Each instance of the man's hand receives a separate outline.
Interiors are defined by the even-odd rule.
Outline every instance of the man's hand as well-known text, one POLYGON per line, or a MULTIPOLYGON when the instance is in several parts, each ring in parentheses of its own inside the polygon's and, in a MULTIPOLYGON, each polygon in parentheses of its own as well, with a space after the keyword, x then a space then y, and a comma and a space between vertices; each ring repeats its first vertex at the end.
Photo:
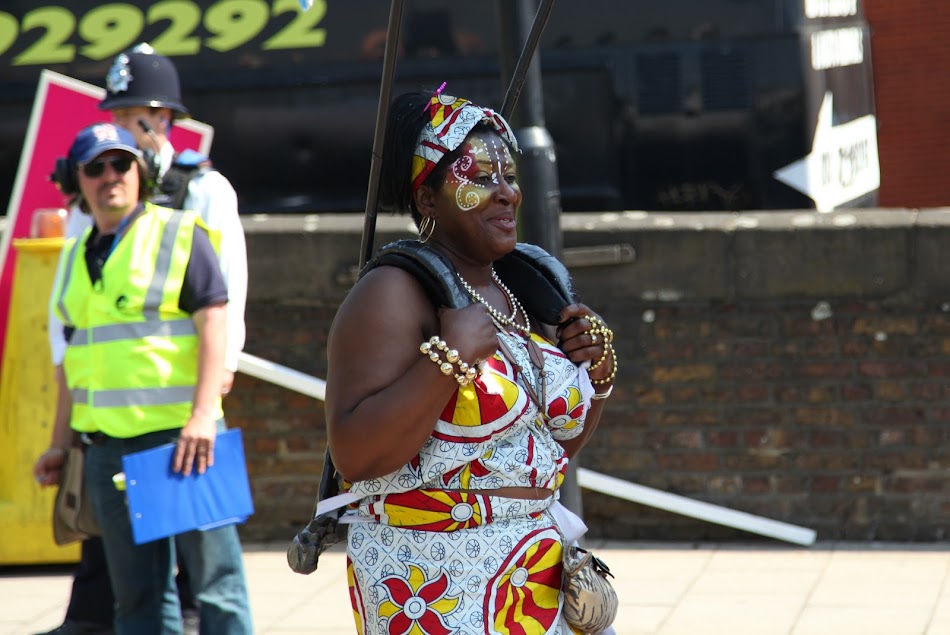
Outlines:
POLYGON ((214 418, 206 415, 193 413, 188 422, 182 430, 177 445, 174 458, 173 470, 186 476, 190 475, 193 465, 197 465, 198 474, 204 474, 207 469, 213 465, 214 459, 214 446, 217 423, 214 418))
POLYGON ((50 447, 38 458, 33 468, 33 473, 36 481, 43 487, 58 485, 61 481, 62 469, 66 459, 67 449, 63 447, 50 447))

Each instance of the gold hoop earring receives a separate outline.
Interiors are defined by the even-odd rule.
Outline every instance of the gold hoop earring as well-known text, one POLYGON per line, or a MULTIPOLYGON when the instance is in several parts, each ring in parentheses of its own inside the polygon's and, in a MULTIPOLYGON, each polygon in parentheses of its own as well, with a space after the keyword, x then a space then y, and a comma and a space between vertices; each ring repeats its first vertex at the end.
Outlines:
POLYGON ((419 239, 421 243, 426 243, 432 236, 435 230, 436 224, 435 218, 430 216, 425 216, 419 227, 419 239), (426 235, 425 235, 427 231, 429 233, 426 235))

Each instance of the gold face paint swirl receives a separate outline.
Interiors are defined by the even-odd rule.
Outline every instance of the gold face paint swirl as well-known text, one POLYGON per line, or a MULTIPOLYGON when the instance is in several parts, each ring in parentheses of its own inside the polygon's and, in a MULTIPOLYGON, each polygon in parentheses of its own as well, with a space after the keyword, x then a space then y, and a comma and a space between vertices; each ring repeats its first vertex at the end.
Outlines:
POLYGON ((515 179, 515 166, 507 147, 500 138, 477 136, 467 141, 462 154, 453 164, 445 182, 445 187, 454 189, 454 197, 460 210, 469 211, 482 205, 490 199, 493 192, 501 185, 503 180, 512 188, 521 193, 515 179))

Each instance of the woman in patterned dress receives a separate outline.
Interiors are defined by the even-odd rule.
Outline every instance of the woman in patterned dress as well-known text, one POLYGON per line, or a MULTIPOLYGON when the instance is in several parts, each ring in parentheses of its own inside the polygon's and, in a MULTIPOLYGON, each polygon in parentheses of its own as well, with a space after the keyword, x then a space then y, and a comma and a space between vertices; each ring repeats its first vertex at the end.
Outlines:
POLYGON ((382 204, 411 214, 420 230, 420 240, 446 257, 474 302, 461 310, 434 306, 419 280, 401 267, 379 266, 367 272, 351 290, 335 318, 329 337, 326 409, 330 449, 335 466, 356 499, 348 511, 348 579, 358 633, 416 635, 532 633, 554 635, 578 632, 563 621, 561 588, 563 528, 553 518, 565 512, 556 500, 569 457, 579 452, 594 431, 617 372, 610 331, 592 310, 579 302, 560 309, 559 324, 545 324, 529 313, 493 269, 493 263, 516 249, 516 214, 522 198, 512 153, 518 149, 510 127, 497 113, 445 94, 410 93, 396 98, 391 109, 383 165, 382 204))

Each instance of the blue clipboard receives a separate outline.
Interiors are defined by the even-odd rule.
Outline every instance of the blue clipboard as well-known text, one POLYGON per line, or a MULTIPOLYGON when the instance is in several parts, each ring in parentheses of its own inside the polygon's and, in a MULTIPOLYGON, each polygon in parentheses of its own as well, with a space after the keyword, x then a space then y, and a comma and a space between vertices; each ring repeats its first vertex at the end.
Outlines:
POLYGON ((187 477, 172 471, 175 444, 168 444, 122 457, 131 526, 134 542, 140 544, 194 530, 207 530, 243 522, 254 512, 240 428, 234 428, 218 434, 215 441, 214 454, 214 465, 201 475, 194 471, 187 477))

